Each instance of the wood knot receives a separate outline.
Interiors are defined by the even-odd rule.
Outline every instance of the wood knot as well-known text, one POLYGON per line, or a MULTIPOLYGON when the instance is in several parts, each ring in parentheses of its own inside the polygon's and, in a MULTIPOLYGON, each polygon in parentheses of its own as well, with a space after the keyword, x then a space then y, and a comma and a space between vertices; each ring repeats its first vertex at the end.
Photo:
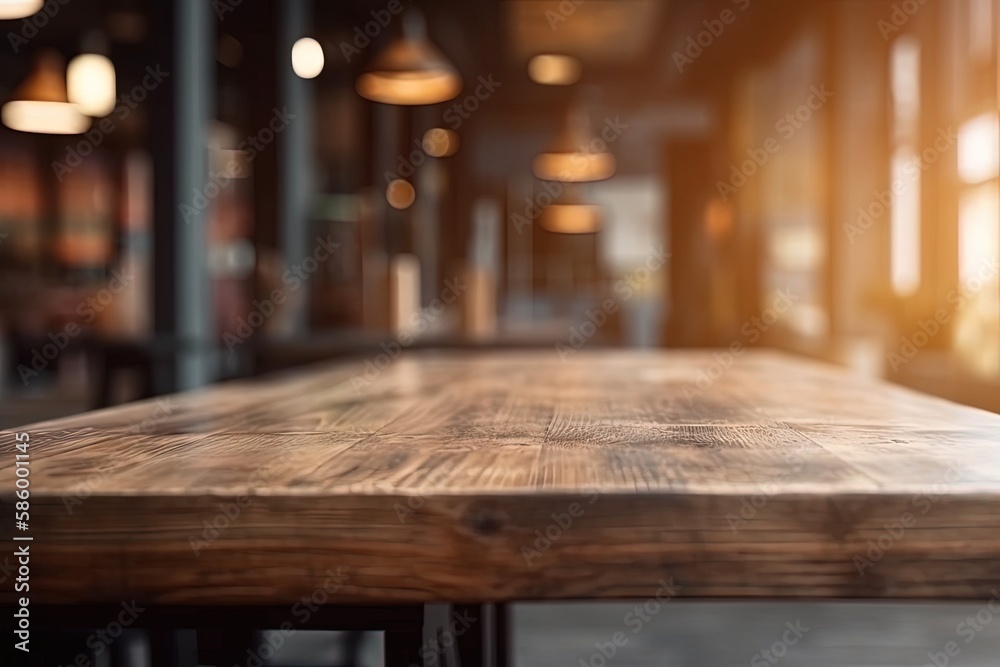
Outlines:
POLYGON ((506 521, 506 514, 496 509, 483 507, 472 510, 470 522, 472 528, 475 533, 486 536, 495 534, 501 531, 506 521))

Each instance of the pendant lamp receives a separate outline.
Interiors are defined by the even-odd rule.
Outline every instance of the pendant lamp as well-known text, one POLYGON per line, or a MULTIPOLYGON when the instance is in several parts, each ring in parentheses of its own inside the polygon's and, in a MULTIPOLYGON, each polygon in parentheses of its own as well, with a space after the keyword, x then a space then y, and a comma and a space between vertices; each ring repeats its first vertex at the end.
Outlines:
POLYGON ((447 59, 427 38, 425 21, 419 13, 411 9, 404 15, 403 35, 392 40, 385 49, 376 55, 365 71, 356 81, 356 89, 359 95, 371 101, 399 105, 428 105, 450 100, 458 95, 462 87, 462 80, 459 73, 447 59))
POLYGON ((86 115, 100 118, 108 115, 116 108, 116 74, 114 66, 108 55, 110 50, 107 40, 102 33, 94 31, 84 36, 82 53, 71 60, 66 71, 66 83, 68 99, 77 106, 80 111, 86 115))
POLYGON ((614 175, 616 168, 615 157, 607 151, 607 143, 593 132, 589 116, 581 106, 575 106, 570 109, 563 127, 544 152, 537 155, 532 164, 532 171, 537 178, 544 180, 572 183, 605 180, 614 175))
POLYGON ((10 100, 0 110, 0 120, 9 128, 24 132, 47 134, 80 134, 90 128, 90 119, 79 110, 78 106, 68 101, 63 59, 55 51, 43 51, 37 55, 32 71, 15 90, 10 100))
POLYGON ((542 228, 552 233, 571 234, 588 234, 600 231, 603 221, 603 207, 586 199, 578 185, 567 185, 563 194, 541 211, 538 220, 542 228))
POLYGON ((0 18, 5 20, 12 19, 26 18, 38 12, 43 6, 45 0, 0 0, 0 18))

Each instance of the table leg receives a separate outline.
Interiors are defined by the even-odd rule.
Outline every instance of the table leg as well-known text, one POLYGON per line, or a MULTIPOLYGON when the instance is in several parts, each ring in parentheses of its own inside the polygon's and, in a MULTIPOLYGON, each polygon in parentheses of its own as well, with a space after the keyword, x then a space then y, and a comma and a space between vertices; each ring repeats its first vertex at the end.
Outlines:
POLYGON ((484 606, 476 604, 468 605, 461 605, 455 604, 449 617, 449 625, 445 632, 454 632, 456 648, 460 667, 478 667, 484 665, 484 659, 486 655, 484 637, 487 624, 487 620, 484 616, 484 606), (469 622, 469 627, 463 628, 464 622, 469 622))
POLYGON ((421 648, 423 641, 422 632, 407 630, 392 630, 384 632, 384 667, 422 667, 421 648))
POLYGON ((233 628, 198 628, 197 633, 197 643, 199 664, 227 667, 234 665, 248 664, 252 656, 259 658, 267 657, 258 653, 257 633, 252 630, 233 628))
POLYGON ((154 628, 149 631, 149 640, 151 663, 152 667, 195 667, 198 663, 198 653, 197 640, 194 632, 187 630, 177 630, 154 628))
POLYGON ((454 605, 451 617, 452 626, 448 630, 455 629, 457 649, 461 667, 506 667, 508 663, 507 605, 500 604, 454 605), (460 631, 464 623, 472 619, 476 619, 464 631, 460 631))
POLYGON ((506 603, 498 603, 494 606, 495 622, 494 626, 495 630, 494 634, 495 660, 492 667, 507 667, 509 663, 509 654, 511 647, 510 643, 511 639, 509 632, 510 610, 506 603))

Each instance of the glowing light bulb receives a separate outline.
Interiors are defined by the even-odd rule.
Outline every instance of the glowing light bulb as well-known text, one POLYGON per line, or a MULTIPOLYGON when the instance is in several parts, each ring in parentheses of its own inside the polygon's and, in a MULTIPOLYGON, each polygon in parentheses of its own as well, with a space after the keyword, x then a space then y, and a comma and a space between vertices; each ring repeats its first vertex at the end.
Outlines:
POLYGON ((325 62, 324 54, 321 45, 314 38, 304 37, 294 43, 291 54, 293 71, 301 78, 309 79, 314 78, 322 72, 325 62))
POLYGON ((77 105, 82 113, 95 117, 104 117, 111 113, 116 105, 116 76, 114 67, 110 59, 102 55, 94 54, 82 54, 70 61, 67 70, 67 93, 69 101, 77 105))

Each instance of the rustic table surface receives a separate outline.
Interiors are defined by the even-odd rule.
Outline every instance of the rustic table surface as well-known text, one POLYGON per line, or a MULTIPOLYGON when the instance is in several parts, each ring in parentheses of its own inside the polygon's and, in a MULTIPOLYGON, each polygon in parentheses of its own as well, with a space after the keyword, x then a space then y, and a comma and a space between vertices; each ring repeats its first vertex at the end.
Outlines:
POLYGON ((285 604, 325 585, 333 601, 367 604, 641 597, 667 594, 694 597, 883 597, 987 598, 1000 581, 1000 417, 861 378, 826 365, 769 352, 747 352, 729 364, 725 353, 581 351, 561 357, 552 352, 408 354, 386 365, 387 357, 228 385, 20 428, 1 436, 0 491, 5 508, 0 536, 10 543, 14 527, 16 431, 29 434, 33 602, 88 604, 136 598, 153 604, 285 604))

